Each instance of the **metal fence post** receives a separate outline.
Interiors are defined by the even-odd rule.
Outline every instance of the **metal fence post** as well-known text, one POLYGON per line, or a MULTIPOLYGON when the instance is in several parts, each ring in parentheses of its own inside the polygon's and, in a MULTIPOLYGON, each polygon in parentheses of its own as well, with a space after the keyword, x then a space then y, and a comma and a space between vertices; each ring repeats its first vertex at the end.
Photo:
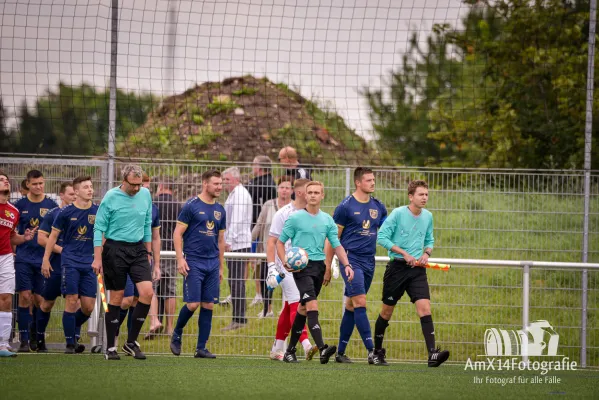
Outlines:
MULTIPOLYGON (((523 299, 522 322, 522 328, 525 333, 529 325, 530 287, 530 263, 523 263, 523 299)), ((522 359, 524 362, 528 362, 528 348, 526 352, 522 352, 522 359)))
MULTIPOLYGON (((351 170, 349 167, 345 169, 345 196, 349 196, 350 195, 351 187, 351 170)), ((347 298, 344 294, 342 300, 342 311, 341 315, 343 316, 343 315, 345 311, 345 305, 347 298)), ((341 270, 342 267, 339 262, 339 269, 341 270)), ((344 283, 344 293, 345 291, 345 281, 344 283)))

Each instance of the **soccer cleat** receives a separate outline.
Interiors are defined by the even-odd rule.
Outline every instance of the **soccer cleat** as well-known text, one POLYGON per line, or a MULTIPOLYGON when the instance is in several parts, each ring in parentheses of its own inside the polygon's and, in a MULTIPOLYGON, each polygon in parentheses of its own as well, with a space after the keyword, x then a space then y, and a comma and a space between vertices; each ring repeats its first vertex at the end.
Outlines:
POLYGON ((353 361, 344 353, 337 353, 337 354, 335 357, 335 362, 340 363, 353 363, 353 361))
POLYGON ((283 361, 287 363, 298 363, 298 361, 295 352, 296 354, 296 350, 295 348, 290 351, 286 351, 283 357, 283 361))
POLYGON ((325 345, 325 347, 321 350, 320 357, 320 363, 323 364, 327 364, 329 361, 330 357, 332 357, 336 352, 336 346, 331 346, 325 345))
POLYGON ((147 359, 146 358, 145 354, 142 352, 139 346, 139 343, 135 341, 135 342, 130 343, 128 342, 124 344, 122 348, 124 352, 136 359, 143 360, 147 359))
POLYGON ((206 349, 196 349, 196 351, 194 355, 194 358, 203 358, 214 359, 217 357, 216 356, 206 349))
POLYGON ((84 352, 86 348, 86 346, 82 344, 78 343, 76 343, 75 348, 75 353, 79 354, 84 352))
POLYGON ((260 319, 272 317, 274 317, 274 313, 271 311, 266 313, 266 315, 265 316, 264 311, 262 311, 256 316, 260 319))
POLYGON ((19 347, 17 351, 20 353, 27 353, 31 351, 30 348, 29 343, 27 342, 21 342, 19 347))
POLYGON ((271 351, 270 354, 270 359, 274 361, 283 361, 283 359, 285 354, 286 353, 280 350, 275 352, 271 351))
POLYGON ((369 361, 368 359, 369 364, 375 365, 378 366, 389 366, 385 359, 386 355, 386 351, 383 347, 382 349, 376 349, 372 352, 372 356, 369 355, 369 361))
POLYGON ((107 350, 105 354, 105 359, 108 360, 120 360, 120 356, 118 354, 115 347, 112 348, 107 350))
POLYGON ((37 350, 37 344, 36 340, 30 339, 29 342, 29 346, 32 352, 36 352, 37 350))
POLYGON ((75 345, 73 344, 67 344, 65 349, 64 354, 75 354, 75 345))
POLYGON ((17 357, 17 353, 16 353, 12 351, 7 348, 4 348, 0 349, 0 358, 8 357, 12 358, 17 357))
POLYGON ((181 349, 182 345, 180 336, 175 336, 174 333, 171 339, 170 346, 171 353, 172 352, 175 356, 179 356, 181 353, 181 349))
POLYGON ((313 345, 306 353, 306 357, 305 355, 306 361, 311 361, 316 354, 317 354, 319 350, 317 346, 315 345, 313 345))
POLYGON ((45 339, 40 339, 42 340, 38 340, 37 345, 37 352, 40 353, 48 353, 48 350, 45 343, 45 339))
POLYGON ((449 351, 445 350, 441 351, 440 348, 438 348, 429 353, 428 362, 428 366, 431 367, 437 367, 439 366, 448 359, 450 354, 449 351))

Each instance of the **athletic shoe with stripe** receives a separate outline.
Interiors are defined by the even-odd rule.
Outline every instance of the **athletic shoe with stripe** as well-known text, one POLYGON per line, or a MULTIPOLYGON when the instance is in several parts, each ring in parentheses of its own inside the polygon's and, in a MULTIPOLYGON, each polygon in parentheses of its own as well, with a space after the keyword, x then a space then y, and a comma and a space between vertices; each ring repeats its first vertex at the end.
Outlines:
POLYGON ((369 355, 368 360, 369 364, 375 365, 378 366, 389 366, 385 359, 386 355, 386 351, 383 347, 382 349, 376 349, 370 354, 369 355))
POLYGON ((116 347, 111 347, 113 348, 108 349, 105 354, 105 359, 108 360, 120 360, 120 356, 118 355, 116 347))
POLYGON ((331 346, 325 345, 325 347, 321 350, 320 357, 320 363, 323 364, 327 364, 329 361, 330 357, 331 357, 335 354, 337 349, 336 346, 331 346))
POLYGON ((276 361, 283 361, 283 359, 285 354, 286 353, 280 350, 278 351, 271 351, 270 354, 270 359, 276 361))
POLYGON ((445 350, 441 351, 440 348, 438 348, 429 353, 428 362, 428 366, 431 367, 437 367, 439 366, 448 359, 450 354, 449 351, 445 350))
POLYGON ((128 342, 124 344, 122 348, 124 352, 136 359, 143 360, 147 359, 146 358, 145 354, 142 352, 139 346, 139 343, 135 341, 135 342, 130 343, 128 342))
POLYGON ((283 358, 283 361, 287 363, 298 363, 298 361, 295 353, 296 351, 295 347, 292 351, 286 351, 283 358))

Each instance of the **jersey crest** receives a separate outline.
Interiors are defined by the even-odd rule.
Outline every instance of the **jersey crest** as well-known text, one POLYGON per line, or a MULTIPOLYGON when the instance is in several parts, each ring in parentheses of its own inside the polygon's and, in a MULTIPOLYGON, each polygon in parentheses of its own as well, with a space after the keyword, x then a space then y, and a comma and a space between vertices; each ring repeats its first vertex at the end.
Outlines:
POLYGON ((45 217, 45 216, 49 210, 48 208, 40 208, 40 215, 42 218, 45 217))
POLYGON ((369 212, 370 216, 372 219, 376 219, 378 216, 378 210, 376 209, 369 209, 369 212))
MULTIPOLYGON (((221 212, 217 211, 214 211, 214 216, 216 220, 220 220, 222 215, 221 212)), ((211 229, 213 228, 208 228, 211 229)))
POLYGON ((88 221, 90 224, 94 224, 95 223, 96 215, 88 215, 88 221))

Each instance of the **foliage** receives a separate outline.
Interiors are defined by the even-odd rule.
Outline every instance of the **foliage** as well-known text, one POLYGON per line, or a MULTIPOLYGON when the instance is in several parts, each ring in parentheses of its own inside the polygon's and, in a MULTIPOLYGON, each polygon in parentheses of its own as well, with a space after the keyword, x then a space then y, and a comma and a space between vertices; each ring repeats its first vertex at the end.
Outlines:
MULTIPOLYGON (((401 65, 391 75, 386 90, 364 91, 370 106, 373 126, 381 142, 388 146, 393 146, 405 164, 480 167, 581 168, 583 162, 585 115, 588 23, 588 1, 549 0, 545 1, 510 0, 484 1, 466 0, 471 7, 459 29, 446 25, 436 25, 424 46, 413 35, 408 51, 404 54, 401 65)), ((593 150, 597 151, 597 116, 599 101, 595 93, 594 108, 593 150)), ((594 161, 593 168, 599 167, 599 161, 594 161)))
MULTIPOLYGON (((100 155, 106 152, 108 138, 109 114, 109 90, 100 91, 87 84, 72 86, 60 82, 56 90, 49 89, 45 95, 38 98, 31 109, 24 101, 17 111, 17 128, 9 132, 12 144, 10 152, 56 154, 100 155)), ((145 122, 147 115, 157 102, 154 96, 147 94, 138 95, 117 90, 116 141, 121 140, 145 122)))
POLYGON ((238 90, 232 91, 232 94, 237 96, 252 95, 256 94, 259 91, 255 88, 250 87, 246 86, 243 86, 242 88, 238 90))
POLYGON ((236 103, 227 96, 216 96, 211 103, 206 106, 208 112, 212 115, 223 113, 228 113, 240 107, 240 105, 236 103))

